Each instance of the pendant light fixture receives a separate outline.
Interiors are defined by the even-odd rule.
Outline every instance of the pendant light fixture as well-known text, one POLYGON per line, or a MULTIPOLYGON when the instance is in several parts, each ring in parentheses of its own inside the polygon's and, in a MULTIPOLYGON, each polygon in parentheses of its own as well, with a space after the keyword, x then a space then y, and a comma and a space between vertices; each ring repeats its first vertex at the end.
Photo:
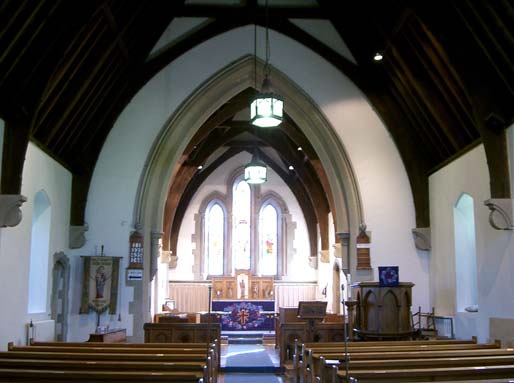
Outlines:
POLYGON ((244 177, 245 181, 249 184, 261 184, 267 181, 267 168, 265 164, 258 159, 257 149, 255 149, 252 159, 245 167, 244 172, 244 177))
MULTIPOLYGON (((283 116, 283 101, 281 97, 273 93, 271 85, 270 74, 271 69, 269 64, 270 58, 270 49, 268 23, 268 0, 265 1, 265 27, 266 59, 264 67, 264 78, 261 90, 251 104, 250 110, 251 112, 250 120, 251 124, 260 127, 276 127, 282 122, 283 116)), ((255 30, 254 43, 254 52, 256 52, 256 31, 255 30)), ((256 53, 255 54, 255 61, 256 59, 256 53)))

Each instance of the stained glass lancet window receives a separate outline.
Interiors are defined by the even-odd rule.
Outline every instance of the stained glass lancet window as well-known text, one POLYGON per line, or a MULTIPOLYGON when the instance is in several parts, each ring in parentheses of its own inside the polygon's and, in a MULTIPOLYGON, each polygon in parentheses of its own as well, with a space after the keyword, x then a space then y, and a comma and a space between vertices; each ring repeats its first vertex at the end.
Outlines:
POLYGON ((206 261, 208 273, 210 275, 222 275, 224 266, 224 218, 224 212, 222 208, 218 203, 215 203, 207 209, 205 221, 206 228, 205 232, 206 236, 206 261))
POLYGON ((261 209, 260 217, 260 228, 259 232, 260 236, 260 270, 263 275, 277 275, 277 253, 278 231, 278 224, 277 220, 278 216, 276 208, 272 204, 268 204, 261 209))
POLYGON ((232 250, 233 264, 235 269, 250 269, 250 239, 251 225, 250 221, 251 215, 251 192, 250 187, 246 181, 240 180, 234 184, 233 195, 233 215, 232 250))

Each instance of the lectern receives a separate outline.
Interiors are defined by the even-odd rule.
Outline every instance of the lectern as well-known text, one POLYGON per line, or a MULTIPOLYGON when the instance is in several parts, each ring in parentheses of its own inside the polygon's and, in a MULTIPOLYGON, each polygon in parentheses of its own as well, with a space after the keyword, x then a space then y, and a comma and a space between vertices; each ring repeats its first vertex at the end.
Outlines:
POLYGON ((298 310, 297 315, 299 319, 304 319, 308 320, 309 325, 308 336, 308 341, 310 342, 314 341, 314 325, 316 320, 322 321, 326 315, 327 302, 321 301, 300 301, 298 306, 298 310))

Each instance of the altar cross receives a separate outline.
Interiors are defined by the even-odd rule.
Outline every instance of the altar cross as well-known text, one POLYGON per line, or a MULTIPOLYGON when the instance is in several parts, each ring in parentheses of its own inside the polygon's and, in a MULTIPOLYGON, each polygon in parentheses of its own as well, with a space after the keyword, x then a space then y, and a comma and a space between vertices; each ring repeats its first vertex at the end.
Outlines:
POLYGON ((245 309, 241 309, 237 315, 242 325, 244 326, 249 315, 245 309))

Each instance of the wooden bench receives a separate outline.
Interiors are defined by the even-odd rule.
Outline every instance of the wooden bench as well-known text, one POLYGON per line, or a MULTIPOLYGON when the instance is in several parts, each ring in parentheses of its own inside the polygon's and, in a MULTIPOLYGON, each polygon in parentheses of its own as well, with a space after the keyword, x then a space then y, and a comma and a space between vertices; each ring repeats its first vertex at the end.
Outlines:
MULTIPOLYGON (((437 358, 444 360, 450 358, 475 357, 504 356, 510 356, 514 355, 514 348, 507 348, 505 349, 485 349, 463 350, 410 352, 397 352, 393 351, 389 352, 371 353, 349 353, 349 357, 352 363, 359 361, 381 360, 384 359, 388 360, 405 359, 414 359, 437 358)), ((307 355, 305 364, 307 367, 303 370, 299 370, 298 375, 298 381, 315 381, 316 377, 320 376, 322 371, 326 372, 326 368, 321 366, 321 360, 322 356, 326 360, 341 361, 342 364, 345 359, 345 353, 326 353, 322 354, 310 351, 307 355)), ((330 364, 333 365, 332 361, 330 364)))
POLYGON ((101 370, 130 372, 145 371, 152 374, 161 372, 192 373, 202 373, 200 377, 204 383, 217 382, 217 368, 219 361, 214 344, 207 349, 205 344, 200 345, 194 344, 192 348, 185 344, 171 344, 169 348, 160 343, 158 347, 148 347, 144 345, 134 345, 127 347, 121 344, 105 346, 105 344, 96 345, 70 344, 64 345, 60 343, 56 346, 49 345, 25 346, 15 346, 10 342, 7 352, 0 352, 0 356, 3 360, 2 369, 11 368, 15 365, 21 367, 20 360, 25 361, 25 368, 32 369, 55 369, 69 371, 75 371, 88 369, 93 365, 101 370))
MULTIPOLYGON (((436 368, 398 369, 376 370, 349 370, 349 376, 358 380, 358 383, 406 382, 457 380, 463 381, 480 379, 510 379, 514 378, 514 365, 497 365, 491 366, 481 365, 477 365, 472 367, 454 367, 436 368)), ((332 370, 332 376, 329 382, 336 383, 347 383, 346 372, 338 369, 334 366, 332 370)))
MULTIPOLYGON (((370 354, 374 354, 375 357, 382 358, 393 352, 397 353, 396 358, 406 358, 408 353, 423 355, 428 352, 442 352, 468 350, 498 349, 501 346, 499 342, 483 344, 470 343, 454 344, 416 344, 414 341, 409 347, 402 342, 397 346, 391 344, 387 347, 362 347, 352 346, 347 348, 348 352, 351 356, 351 360, 355 359, 356 355, 363 354, 367 355, 360 359, 368 359, 372 357, 370 354)), ((323 356, 327 359, 345 360, 345 352, 344 348, 338 347, 325 347, 315 348, 305 349, 302 356, 295 371, 296 382, 300 382, 312 380, 320 369, 317 367, 319 357, 323 356)))
POLYGON ((204 343, 145 343, 141 344, 107 343, 96 342, 80 343, 73 343, 67 344, 63 342, 57 342, 49 344, 35 344, 28 346, 15 346, 11 341, 8 345, 8 349, 20 348, 31 348, 35 350, 47 350, 52 349, 60 351, 64 349, 73 351, 78 350, 98 349, 113 350, 119 349, 128 350, 125 352, 136 352, 147 349, 154 350, 178 349, 191 350, 205 350, 210 349, 216 346, 216 341, 208 344, 204 343))
POLYGON ((77 360, 44 359, 0 358, 0 368, 7 368, 12 369, 19 368, 23 369, 29 367, 32 369, 55 370, 86 370, 90 368, 95 370, 110 371, 118 370, 123 371, 137 370, 142 371, 191 371, 202 372, 208 365, 203 361, 153 362, 155 361, 127 361, 77 360))
MULTIPOLYGON (((367 370, 371 370, 408 369, 437 368, 466 367, 487 366, 514 365, 514 352, 510 355, 504 356, 461 357, 453 358, 433 358, 393 359, 350 361, 349 366, 350 371, 367 370)), ((325 357, 321 356, 318 363, 314 363, 312 367, 314 377, 311 381, 321 382, 326 382, 331 370, 336 366, 340 370, 345 370, 344 363, 340 366, 339 363, 332 364, 330 360, 325 360, 325 357)))
POLYGON ((18 369, 0 368, 0 378, 5 381, 14 382, 46 383, 50 382, 83 383, 122 382, 171 382, 194 383, 204 383, 204 373, 198 372, 162 372, 140 371, 97 371, 87 370, 81 371, 59 370, 18 369))
MULTIPOLYGON (((359 347, 382 346, 420 345, 434 345, 457 344, 477 344, 477 338, 473 336, 471 340, 457 340, 453 339, 441 340, 434 340, 430 341, 424 340, 398 341, 383 341, 349 342, 346 344, 350 347, 359 347)), ((298 370, 301 361, 305 354, 307 349, 320 348, 340 348, 344 349, 346 343, 342 342, 311 342, 301 343, 296 340, 295 342, 293 360, 293 370, 298 370)))
MULTIPOLYGON (((169 349, 182 350, 197 349, 204 350, 211 349, 214 351, 214 355, 212 355, 212 359, 216 366, 220 366, 220 345, 218 340, 216 339, 208 345, 205 343, 112 343, 90 342, 36 342, 31 340, 31 345, 25 347, 68 347, 72 349, 77 347, 84 348, 98 347, 105 348, 130 348, 139 349, 143 348, 160 349, 169 349)), ((11 343, 9 343, 8 348, 16 347, 11 343)))

